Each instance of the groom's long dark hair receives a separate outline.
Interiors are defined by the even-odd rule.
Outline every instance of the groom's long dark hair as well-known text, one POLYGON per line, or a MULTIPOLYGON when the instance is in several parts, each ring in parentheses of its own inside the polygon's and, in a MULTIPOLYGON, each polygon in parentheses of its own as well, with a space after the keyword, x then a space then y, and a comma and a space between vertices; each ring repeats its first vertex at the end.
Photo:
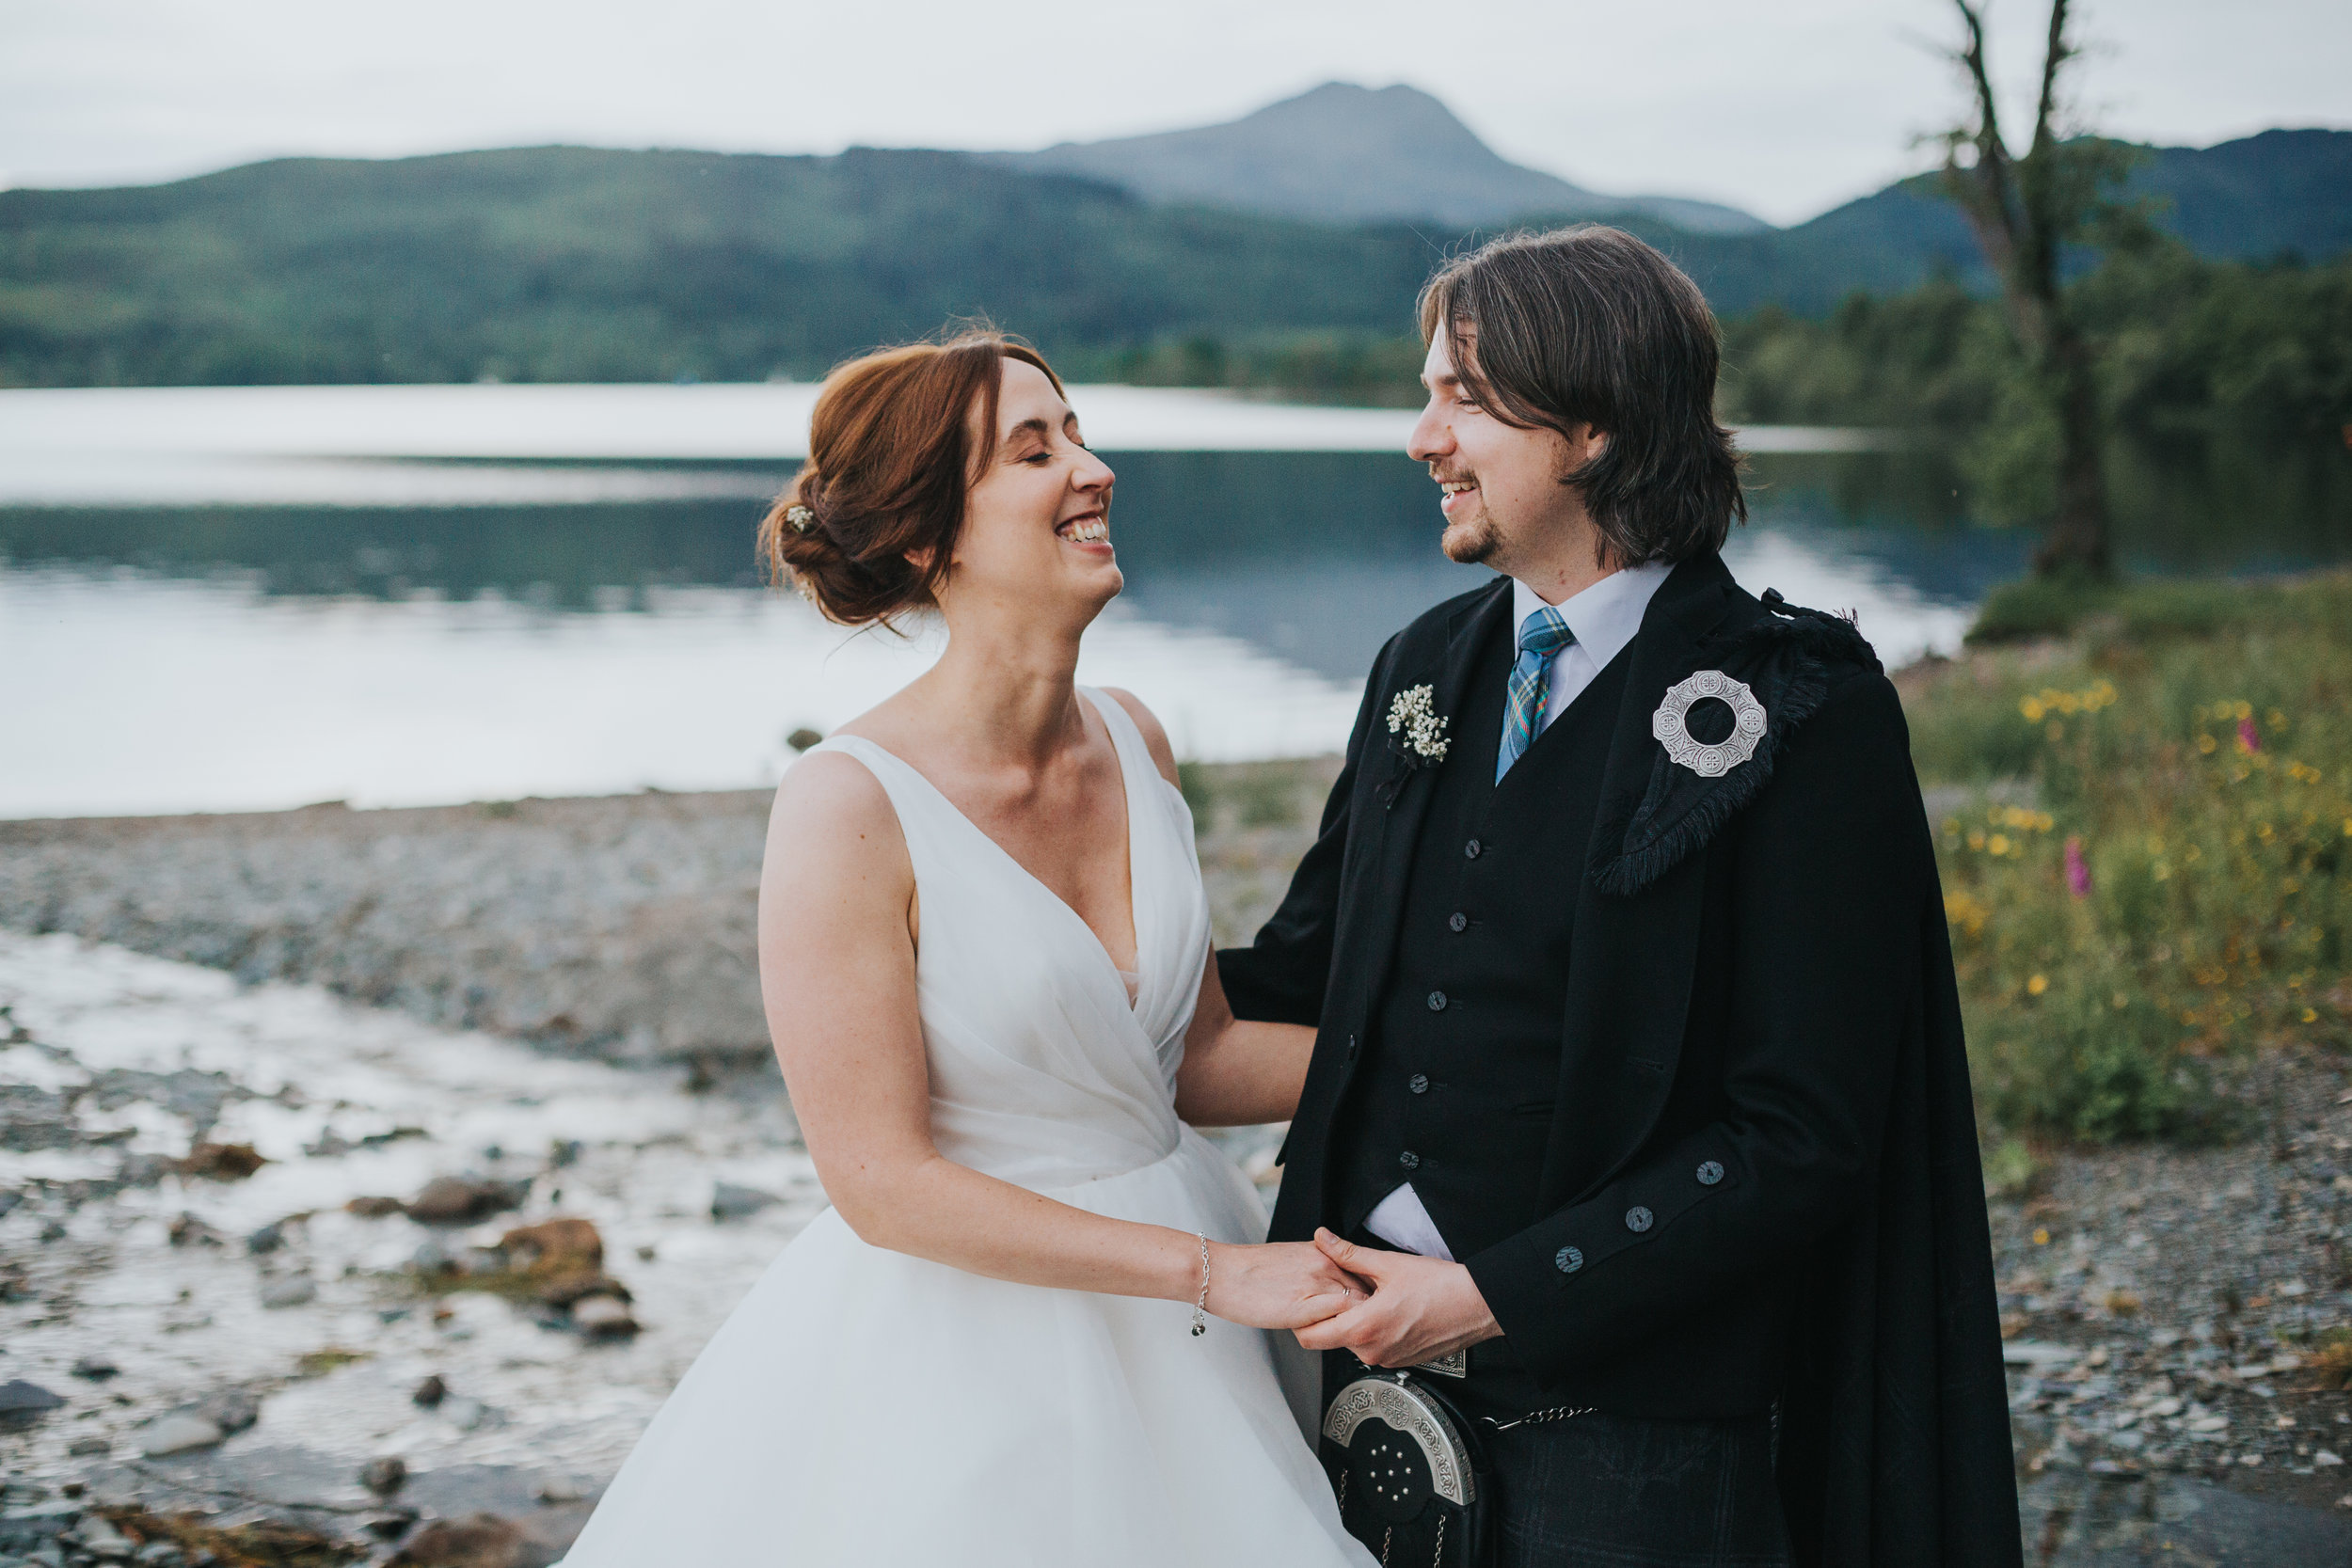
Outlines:
POLYGON ((1630 233, 1596 224, 1502 237, 1450 262, 1423 285, 1418 319, 1424 345, 1443 332, 1455 372, 1468 391, 1498 418, 1519 428, 1594 426, 1610 437, 1601 453, 1561 478, 1581 490, 1608 563, 1620 567, 1654 561, 1677 562, 1722 547, 1733 518, 1746 519, 1738 453, 1712 412, 1720 353, 1715 320, 1696 285, 1661 254, 1630 233))

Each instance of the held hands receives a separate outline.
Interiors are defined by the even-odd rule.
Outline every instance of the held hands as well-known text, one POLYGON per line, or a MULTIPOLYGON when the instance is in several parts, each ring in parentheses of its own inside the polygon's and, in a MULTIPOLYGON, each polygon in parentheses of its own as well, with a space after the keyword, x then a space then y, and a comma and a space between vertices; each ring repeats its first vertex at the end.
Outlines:
POLYGON ((1314 1352, 1346 1347, 1370 1367, 1408 1367, 1500 1336, 1502 1331, 1469 1272, 1459 1264, 1406 1253, 1358 1247, 1327 1229, 1317 1229, 1314 1246, 1347 1277, 1370 1284, 1372 1291, 1331 1317, 1295 1330, 1300 1345, 1314 1352))
POLYGON ((1299 1329, 1343 1312, 1365 1299, 1366 1289, 1311 1243, 1296 1243, 1245 1245, 1212 1243, 1208 1310, 1228 1321, 1262 1329, 1299 1329))

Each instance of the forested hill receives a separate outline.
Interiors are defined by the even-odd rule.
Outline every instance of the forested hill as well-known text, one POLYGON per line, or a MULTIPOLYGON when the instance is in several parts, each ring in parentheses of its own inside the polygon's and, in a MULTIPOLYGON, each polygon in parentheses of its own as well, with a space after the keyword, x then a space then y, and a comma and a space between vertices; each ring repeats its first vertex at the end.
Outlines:
MULTIPOLYGON (((1123 354, 1156 344, 1391 341, 1409 332, 1413 292, 1439 258, 1473 236, 1406 224, 1334 226, 1261 214, 1150 203, 1116 186, 941 152, 861 150, 823 158, 543 148, 385 161, 285 159, 151 188, 0 191, 0 385, 421 380, 730 379, 817 374, 844 355, 980 312, 1034 339, 1080 375, 1115 372, 1123 354)), ((1915 181, 1789 230, 1742 234, 1684 232, 1644 214, 1624 221, 1677 254, 1727 316, 1768 303, 1817 313, 1855 289, 1898 291, 1942 268, 1972 273, 1972 249, 1954 214, 1915 181)), ((2352 242, 2352 133, 2299 132, 2153 155, 2141 180, 2177 203, 2171 223, 2192 244, 2213 255, 2332 254, 2352 242)))

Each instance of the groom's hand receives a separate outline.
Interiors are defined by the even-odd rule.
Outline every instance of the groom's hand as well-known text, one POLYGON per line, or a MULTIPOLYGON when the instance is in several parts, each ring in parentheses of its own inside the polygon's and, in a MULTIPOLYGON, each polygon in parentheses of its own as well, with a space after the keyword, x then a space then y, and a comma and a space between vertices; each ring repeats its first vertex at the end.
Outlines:
POLYGON ((1502 1331, 1469 1272, 1459 1264, 1415 1255, 1357 1246, 1327 1229, 1317 1229, 1314 1243, 1338 1266, 1374 1287, 1370 1299, 1324 1321, 1295 1331, 1299 1342, 1309 1350, 1350 1349, 1370 1367, 1408 1367, 1500 1336, 1502 1331))

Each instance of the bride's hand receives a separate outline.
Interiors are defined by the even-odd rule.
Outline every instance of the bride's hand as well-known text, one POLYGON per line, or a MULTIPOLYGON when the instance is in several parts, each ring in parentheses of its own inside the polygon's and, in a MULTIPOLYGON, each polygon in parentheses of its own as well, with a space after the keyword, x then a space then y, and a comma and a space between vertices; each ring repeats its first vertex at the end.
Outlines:
POLYGON ((1369 1293, 1363 1283, 1341 1268, 1311 1243, 1246 1245, 1212 1243, 1208 1310, 1224 1319, 1251 1327, 1269 1329, 1295 1329, 1319 1323, 1363 1302, 1369 1293))

